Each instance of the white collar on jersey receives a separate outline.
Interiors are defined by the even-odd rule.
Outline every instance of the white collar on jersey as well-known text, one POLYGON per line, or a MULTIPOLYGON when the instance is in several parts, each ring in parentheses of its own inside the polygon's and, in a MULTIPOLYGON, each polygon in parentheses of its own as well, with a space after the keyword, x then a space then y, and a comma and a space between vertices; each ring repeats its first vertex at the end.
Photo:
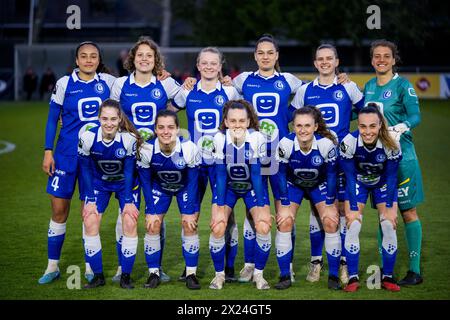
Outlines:
POLYGON ((316 140, 315 136, 313 136, 313 140, 311 148, 309 152, 305 153, 301 150, 299 141, 298 140, 297 136, 295 136, 294 141, 294 149, 295 151, 299 151, 306 155, 310 153, 313 150, 317 150, 318 148, 317 140, 316 140))
POLYGON ((241 149, 245 144, 245 142, 250 142, 250 133, 247 128, 245 135, 245 139, 244 143, 240 146, 239 147, 235 145, 230 134, 230 129, 227 129, 226 132, 226 142, 227 140, 229 144, 230 143, 238 149, 241 149))
POLYGON ((358 135, 358 141, 357 139, 358 147, 363 147, 369 152, 371 152, 378 148, 381 148, 382 150, 383 146, 381 142, 380 139, 378 139, 376 144, 376 148, 371 149, 371 150, 366 148, 364 145, 363 141, 360 135, 358 135))
POLYGON ((156 84, 156 77, 152 74, 150 81, 150 82, 143 85, 138 85, 140 84, 136 83, 134 73, 136 72, 132 72, 129 76, 130 81, 129 79, 130 84, 135 84, 140 87, 145 87, 151 83, 156 84))
POLYGON ((88 83, 94 80, 99 81, 99 76, 96 72, 94 75, 94 78, 88 81, 85 81, 79 78, 78 76, 79 68, 75 68, 72 73, 71 76, 73 81, 76 82, 78 81, 88 83))
POLYGON ((399 77, 399 74, 397 73, 395 73, 392 79, 395 79, 399 77))
POLYGON ((202 90, 201 81, 200 79, 197 84, 197 91, 202 91, 206 93, 210 93, 216 90, 221 90, 222 86, 220 82, 221 81, 217 81, 215 88, 215 89, 208 91, 207 91, 203 89, 202 90))
POLYGON ((279 72, 278 72, 275 70, 273 75, 266 77, 265 77, 261 75, 260 74, 259 70, 258 70, 254 72, 254 75, 256 75, 264 79, 268 79, 272 78, 276 76, 278 77, 280 75, 279 72))
MULTIPOLYGON (((165 154, 161 152, 160 145, 158 138, 156 138, 154 145, 154 154, 160 153, 164 155, 166 155, 165 154)), ((181 142, 179 137, 177 137, 176 140, 176 144, 174 150, 171 155, 175 152, 181 152, 181 142)))
MULTIPOLYGON (((98 128, 97 135, 97 140, 95 141, 99 142, 102 142, 103 140, 102 133, 102 129, 100 125, 98 128)), ((121 132, 117 131, 114 139, 115 142, 120 142, 120 133, 121 132)))
POLYGON ((326 86, 322 85, 319 84, 319 77, 315 78, 313 82, 313 86, 319 86, 326 89, 334 85, 337 85, 338 84, 337 80, 337 76, 335 76, 333 80, 333 83, 329 85, 326 86))

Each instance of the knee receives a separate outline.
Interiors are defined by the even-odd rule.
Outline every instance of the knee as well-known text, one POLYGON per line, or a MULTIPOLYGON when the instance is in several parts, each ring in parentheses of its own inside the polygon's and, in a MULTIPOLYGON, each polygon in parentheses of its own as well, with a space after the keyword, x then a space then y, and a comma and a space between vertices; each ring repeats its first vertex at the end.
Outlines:
POLYGON ((266 219, 261 219, 255 223, 255 228, 257 233, 262 234, 267 234, 270 232, 272 224, 270 218, 266 219))
POLYGON ((334 233, 338 230, 338 226, 337 222, 336 222, 331 219, 327 217, 324 217, 323 221, 322 219, 322 224, 325 232, 328 233, 334 233))
POLYGON ((211 231, 212 235, 216 238, 220 238, 224 236, 225 234, 226 226, 225 222, 221 222, 212 227, 211 231))
POLYGON ((405 223, 409 223, 418 220, 419 218, 417 214, 416 208, 412 208, 401 212, 402 216, 403 219, 405 223))
POLYGON ((98 234, 99 230, 99 225, 98 220, 96 215, 89 215, 83 221, 85 229, 85 234, 89 236, 93 236, 98 234))
MULTIPOLYGON (((282 222, 277 224, 277 227, 280 232, 288 232, 292 231, 294 223, 293 219, 291 218, 287 218, 289 219, 286 219, 282 222)), ((269 229, 270 231, 270 226, 269 229)))
POLYGON ((123 230, 125 234, 132 233, 137 229, 137 223, 134 219, 127 215, 123 215, 122 221, 123 229, 123 230))

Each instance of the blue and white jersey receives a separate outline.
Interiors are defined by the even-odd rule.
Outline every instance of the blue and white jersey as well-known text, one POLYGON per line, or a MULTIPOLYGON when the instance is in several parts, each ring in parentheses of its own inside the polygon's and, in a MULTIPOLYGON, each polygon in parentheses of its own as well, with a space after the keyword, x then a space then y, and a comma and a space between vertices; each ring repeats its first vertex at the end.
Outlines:
POLYGON ((313 105, 320 109, 328 128, 336 133, 340 142, 349 132, 352 113, 352 106, 355 106, 359 111, 364 105, 364 99, 363 95, 354 82, 338 84, 336 76, 332 84, 325 86, 319 84, 318 77, 313 81, 306 84, 302 85, 295 95, 291 103, 291 110, 293 111, 307 105, 313 105))
POLYGON ((134 73, 129 74, 131 75, 118 78, 115 83, 111 91, 111 98, 119 101, 124 112, 132 122, 143 138, 147 140, 154 136, 154 126, 157 113, 161 110, 165 109, 169 99, 173 99, 180 89, 180 85, 171 77, 161 81, 159 81, 153 74, 149 84, 142 86, 136 83, 134 73))
MULTIPOLYGON (((226 188, 230 189, 237 193, 245 193, 254 188, 252 181, 252 173, 251 166, 259 164, 259 159, 266 156, 266 146, 265 139, 261 133, 256 131, 251 133, 247 130, 244 143, 238 147, 233 143, 228 129, 226 133, 218 132, 214 137, 214 156, 217 165, 226 165, 226 188)), ((220 198, 220 191, 216 191, 216 192, 220 198)), ((222 179, 225 177, 219 177, 222 179)))
POLYGON ((290 73, 280 73, 276 72, 271 76, 266 78, 262 76, 257 72, 244 72, 237 76, 233 81, 234 86, 237 88, 238 92, 242 94, 244 99, 251 102, 257 113, 260 124, 260 132, 264 134, 268 143, 278 141, 289 133, 288 124, 291 119, 291 114, 288 107, 291 94, 294 94, 302 84, 302 81, 290 73))
POLYGON ((328 167, 335 166, 338 157, 336 145, 329 139, 316 134, 314 135, 311 149, 307 152, 302 151, 298 140, 295 133, 291 133, 282 139, 278 145, 277 160, 283 163, 287 164, 286 173, 288 182, 298 187, 305 188, 313 188, 322 183, 327 181, 328 175, 330 171, 328 167))
POLYGON ((389 149, 383 146, 379 138, 374 148, 369 150, 365 145, 358 131, 354 131, 346 136, 340 144, 340 154, 341 164, 346 176, 347 182, 347 189, 349 193, 351 205, 356 208, 356 201, 355 197, 357 192, 357 184, 369 187, 381 187, 386 184, 389 196, 391 200, 387 201, 388 206, 392 201, 392 195, 396 192, 397 184, 396 186, 398 164, 402 158, 402 154, 400 148, 395 151, 389 149))
POLYGON ((217 131, 222 119, 222 110, 223 106, 227 101, 240 99, 240 96, 235 88, 231 86, 222 86, 218 80, 215 89, 208 91, 202 90, 202 84, 200 80, 191 91, 185 89, 181 89, 174 100, 176 107, 180 109, 186 109, 186 113, 188 122, 188 129, 191 139, 197 146, 203 158, 203 164, 213 164, 213 138, 217 131))
POLYGON ((54 139, 56 134, 57 124, 61 115, 62 125, 59 135, 56 147, 55 152, 70 156, 76 156, 78 141, 82 133, 99 124, 98 119, 98 113, 100 104, 110 96, 110 91, 116 78, 108 74, 102 73, 96 74, 92 80, 88 81, 81 80, 78 76, 78 69, 75 69, 70 76, 64 76, 58 80, 51 97, 49 114, 47 123, 46 132, 45 148, 53 151, 54 139))
POLYGON ((95 180, 107 183, 113 183, 124 181, 124 160, 128 157, 135 158, 136 152, 136 138, 128 132, 118 132, 113 140, 107 143, 102 140, 102 131, 101 127, 96 127, 84 132, 79 139, 78 152, 79 156, 89 157, 93 160, 94 166, 94 176, 95 180))
POLYGON ((151 181, 153 186, 167 193, 175 194, 189 184, 188 173, 189 168, 194 168, 200 165, 200 156, 196 145, 190 140, 183 141, 178 138, 173 153, 168 156, 161 151, 158 139, 156 138, 144 144, 140 152, 141 159, 137 161, 137 168, 150 169, 151 175, 151 181))

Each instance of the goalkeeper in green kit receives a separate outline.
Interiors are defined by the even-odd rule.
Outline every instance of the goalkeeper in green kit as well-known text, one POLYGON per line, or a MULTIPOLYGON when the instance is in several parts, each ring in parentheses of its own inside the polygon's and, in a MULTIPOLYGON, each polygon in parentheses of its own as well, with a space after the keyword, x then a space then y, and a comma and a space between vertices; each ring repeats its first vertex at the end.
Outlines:
POLYGON ((402 286, 421 284, 423 280, 420 271, 420 263, 422 232, 422 227, 415 207, 424 200, 421 173, 418 160, 413 143, 411 130, 417 126, 421 121, 418 99, 412 84, 406 79, 395 73, 395 66, 399 61, 397 46, 392 42, 385 40, 377 40, 372 43, 370 51, 372 65, 376 73, 376 77, 367 82, 364 89, 365 105, 369 103, 376 103, 388 122, 390 134, 400 143, 403 156, 398 171, 398 204, 405 225, 406 237, 409 253, 409 270, 404 278, 398 283, 402 286))

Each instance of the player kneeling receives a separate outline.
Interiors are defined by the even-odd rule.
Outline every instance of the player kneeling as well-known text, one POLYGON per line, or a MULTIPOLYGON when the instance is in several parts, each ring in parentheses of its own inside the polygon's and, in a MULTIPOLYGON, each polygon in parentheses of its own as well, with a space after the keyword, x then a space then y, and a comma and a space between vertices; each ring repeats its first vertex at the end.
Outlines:
POLYGON ((344 248, 348 266, 349 281, 344 290, 348 292, 355 292, 359 287, 358 269, 360 246, 359 237, 362 221, 362 213, 369 194, 370 193, 378 211, 383 235, 382 244, 383 271, 382 280, 382 288, 391 291, 399 291, 400 289, 393 277, 393 271, 396 259, 397 249, 397 237, 396 233, 397 217, 397 170, 402 156, 399 145, 389 135, 386 122, 376 105, 370 104, 359 112, 358 119, 358 131, 348 134, 340 144, 340 160, 345 173, 347 183, 345 209, 346 213, 347 233, 344 248))

